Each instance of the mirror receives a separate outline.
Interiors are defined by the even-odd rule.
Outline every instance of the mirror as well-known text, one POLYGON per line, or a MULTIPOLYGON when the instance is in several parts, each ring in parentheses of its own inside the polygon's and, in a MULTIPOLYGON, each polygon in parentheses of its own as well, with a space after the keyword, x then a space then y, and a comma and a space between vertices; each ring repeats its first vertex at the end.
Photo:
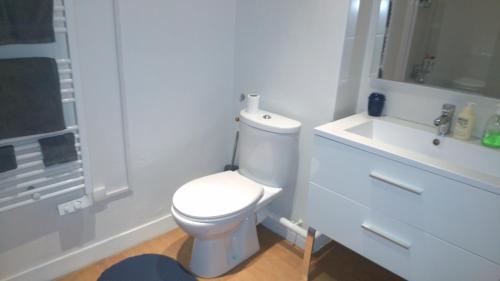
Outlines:
POLYGON ((410 83, 414 83, 472 93, 496 98, 500 98, 500 0, 382 0, 379 11, 379 27, 377 28, 374 65, 374 75, 381 79, 410 83))

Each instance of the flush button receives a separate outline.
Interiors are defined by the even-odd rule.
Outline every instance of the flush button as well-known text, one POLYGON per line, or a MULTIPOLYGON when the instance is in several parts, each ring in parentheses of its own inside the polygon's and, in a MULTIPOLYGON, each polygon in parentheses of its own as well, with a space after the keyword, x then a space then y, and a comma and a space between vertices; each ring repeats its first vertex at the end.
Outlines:
POLYGON ((271 119, 272 117, 270 115, 266 114, 267 115, 263 115, 262 118, 268 120, 266 119, 271 119))

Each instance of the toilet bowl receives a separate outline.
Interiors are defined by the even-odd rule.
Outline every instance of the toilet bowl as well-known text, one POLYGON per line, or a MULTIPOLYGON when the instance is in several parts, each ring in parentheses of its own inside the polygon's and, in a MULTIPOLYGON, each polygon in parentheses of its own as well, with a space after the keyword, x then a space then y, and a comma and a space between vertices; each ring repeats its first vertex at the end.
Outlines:
POLYGON ((458 89, 476 93, 482 93, 484 89, 486 86, 486 82, 478 79, 467 77, 461 77, 452 81, 454 87, 458 89))
POLYGON ((171 211, 174 218, 179 227, 194 238, 194 242, 190 264, 191 271, 198 276, 210 278, 219 276, 227 272, 256 253, 260 249, 256 228, 256 211, 268 204, 293 182, 295 164, 297 156, 298 134, 300 127, 299 122, 272 113, 261 111, 251 114, 241 111, 240 116, 240 170, 223 172, 210 175, 193 180, 180 187, 173 196, 171 211))
POLYGON ((226 272, 258 251, 259 247, 255 225, 255 211, 258 201, 262 198, 264 191, 261 185, 242 176, 237 172, 228 171, 197 179, 188 183, 179 189, 174 196, 173 200, 172 211, 173 216, 178 225, 186 232, 195 238, 190 265, 191 270, 198 276, 207 277, 216 277, 226 272))

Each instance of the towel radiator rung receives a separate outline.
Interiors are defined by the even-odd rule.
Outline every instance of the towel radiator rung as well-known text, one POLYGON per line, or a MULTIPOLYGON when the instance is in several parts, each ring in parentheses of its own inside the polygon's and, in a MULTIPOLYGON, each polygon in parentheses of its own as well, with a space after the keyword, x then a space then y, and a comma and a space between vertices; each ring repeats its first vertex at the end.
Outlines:
MULTIPOLYGON (((39 151, 40 151, 39 145, 37 141, 32 141, 34 142, 22 143, 18 143, 20 144, 15 146, 15 150, 17 155, 21 155, 30 151, 32 152, 39 151)), ((79 144, 79 136, 78 131, 74 131, 76 132, 73 132, 75 136, 75 144, 78 148, 79 144)))
MULTIPOLYGON (((21 155, 25 153, 41 151, 40 150, 38 142, 34 141, 34 142, 25 143, 21 144, 15 146, 15 150, 17 155, 21 155)), ((74 131, 75 139, 75 146, 78 147, 80 146, 79 141, 79 135, 77 131, 75 133, 74 131)))
POLYGON ((64 79, 60 79, 60 84, 66 84, 73 83, 73 79, 71 78, 66 78, 64 79))
POLYGON ((69 68, 65 68, 67 69, 60 69, 58 70, 59 74, 72 74, 72 70, 69 68))
MULTIPOLYGON (((18 165, 20 165, 20 166, 28 163, 36 161, 43 160, 43 156, 41 152, 40 151, 36 151, 34 152, 30 152, 23 155, 18 156, 17 159, 18 165)), ((77 144, 75 146, 77 153, 77 155, 80 155, 80 146, 81 145, 77 144)))
POLYGON ((54 11, 57 12, 65 12, 65 7, 62 5, 54 5, 54 11))
POLYGON ((35 189, 69 179, 78 177, 83 176, 83 170, 78 169, 76 170, 70 171, 63 173, 55 174, 50 177, 33 180, 31 183, 14 186, 8 188, 0 191, 0 198, 9 197, 16 194, 30 190, 35 189))
POLYGON ((35 169, 34 170, 22 171, 22 173, 16 175, 15 178, 0 179, 0 186, 8 188, 12 186, 24 183, 28 183, 32 180, 34 180, 40 177, 51 176, 56 175, 54 174, 64 173, 75 170, 80 168, 82 163, 81 160, 77 160, 68 164, 63 164, 52 167, 35 169))
POLYGON ((66 104, 69 103, 73 103, 77 101, 73 98, 65 98, 67 99, 63 99, 62 102, 66 104))
POLYGON ((57 188, 59 188, 76 184, 83 184, 84 177, 82 176, 78 176, 80 177, 72 178, 43 186, 24 191, 0 198, 0 204, 13 200, 17 199, 20 197, 29 196, 33 194, 38 192, 42 192, 57 188))
POLYGON ((64 64, 71 64, 71 59, 65 58, 61 58, 63 59, 56 59, 56 61, 59 65, 64 64))
POLYGON ((0 212, 6 211, 12 209, 26 205, 37 202, 38 201, 47 199, 51 198, 65 194, 80 190, 84 190, 85 189, 85 185, 83 183, 82 185, 78 185, 70 188, 60 190, 60 191, 45 194, 40 196, 40 198, 36 199, 28 199, 24 201, 18 202, 1 207, 0 208, 0 212))
MULTIPOLYGON (((43 157, 41 152, 34 152, 27 155, 23 158, 19 157, 17 157, 18 168, 15 170, 20 172, 32 168, 39 166, 43 166, 43 157)), ((75 149, 77 150, 77 156, 81 156, 80 155, 79 149, 75 149)))
POLYGON ((0 140, 0 146, 8 145, 13 144, 17 144, 24 141, 37 140, 41 138, 49 137, 58 135, 66 133, 73 132, 74 133, 78 131, 78 126, 76 125, 71 125, 73 126, 69 126, 65 129, 60 131, 48 133, 39 134, 35 135, 25 136, 13 138, 8 139, 0 140))
POLYGON ((66 33, 68 31, 67 28, 63 27, 55 27, 54 30, 56 33, 66 33))
POLYGON ((62 16, 54 16, 53 18, 54 22, 66 22, 66 17, 62 16))
POLYGON ((6 189, 0 190, 0 197, 6 197, 18 193, 33 189, 37 189, 49 185, 62 181, 65 181, 70 179, 79 177, 83 176, 83 169, 77 169, 69 172, 62 173, 56 174, 46 178, 42 178, 34 180, 29 183, 25 183, 10 187, 6 189))
POLYGON ((74 89, 72 88, 65 88, 67 89, 62 89, 61 91, 61 95, 62 94, 74 93, 74 89))

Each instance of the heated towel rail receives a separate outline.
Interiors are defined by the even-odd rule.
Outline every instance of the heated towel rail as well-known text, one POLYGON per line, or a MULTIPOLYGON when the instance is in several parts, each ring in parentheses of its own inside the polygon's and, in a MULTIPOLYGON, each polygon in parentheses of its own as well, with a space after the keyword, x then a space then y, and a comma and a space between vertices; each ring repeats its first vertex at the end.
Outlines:
MULTIPOLYGON (((73 199, 82 197, 89 193, 85 183, 90 181, 84 151, 85 143, 82 139, 81 129, 78 124, 83 120, 81 105, 78 98, 77 83, 75 74, 74 61, 71 57, 72 52, 70 47, 71 37, 69 33, 65 0, 55 0, 54 5, 54 29, 57 34, 56 47, 63 50, 60 54, 53 55, 65 57, 56 59, 58 66, 64 115, 66 124, 66 129, 62 131, 0 140, 0 146, 7 145, 14 145, 18 167, 14 170, 0 173, 0 212, 10 210, 15 208, 58 196, 74 194, 73 199), (37 139, 63 134, 68 132, 75 133, 75 143, 78 156, 77 161, 62 164, 48 167, 44 166, 41 150, 37 139)), ((36 56, 40 54, 34 53, 22 53, 16 55, 23 56, 36 56)), ((26 52, 27 48, 23 48, 21 52, 26 52)), ((9 54, 14 53, 9 50, 9 54)))

